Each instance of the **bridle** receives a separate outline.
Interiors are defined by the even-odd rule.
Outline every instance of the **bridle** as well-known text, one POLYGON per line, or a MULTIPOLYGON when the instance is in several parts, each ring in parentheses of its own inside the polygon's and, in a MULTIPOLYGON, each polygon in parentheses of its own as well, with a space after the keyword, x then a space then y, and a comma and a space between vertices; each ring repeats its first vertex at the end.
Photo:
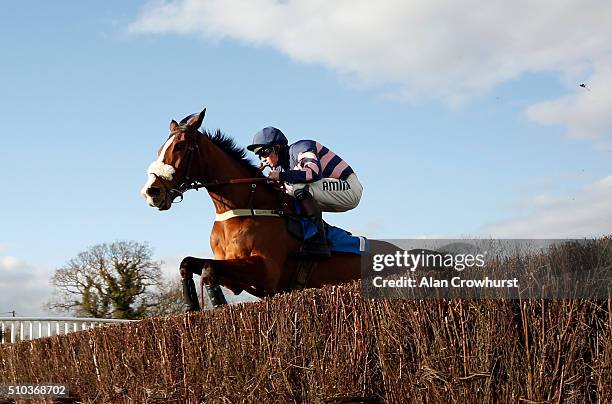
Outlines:
POLYGON ((183 155, 183 158, 186 162, 185 176, 182 182, 176 187, 171 188, 167 191, 172 199, 172 203, 178 203, 182 202, 184 192, 193 189, 199 190, 199 188, 205 187, 209 183, 203 182, 196 178, 192 178, 191 172, 194 159, 193 157, 194 153, 199 154, 199 147, 198 143, 189 131, 190 128, 186 125, 179 125, 177 129, 170 133, 169 137, 177 134, 177 132, 181 132, 186 133, 187 142, 187 146, 183 155), (178 201, 175 199, 180 198, 178 201))
MULTIPOLYGON (((238 184, 250 184, 251 188, 249 198, 247 205, 248 209, 254 211, 251 206, 258 183, 263 183, 271 185, 277 188, 281 196, 284 194, 276 182, 266 177, 260 177, 238 178, 221 181, 216 180, 212 181, 204 181, 195 177, 192 173, 193 169, 193 163, 199 154, 199 146, 194 133, 189 133, 190 129, 187 125, 179 125, 177 129, 170 133, 169 137, 175 135, 179 132, 186 133, 187 143, 188 143, 183 156, 186 165, 185 176, 178 186, 170 188, 167 191, 172 199, 172 204, 182 202, 184 193, 189 190, 193 189, 198 190, 201 188, 209 189, 215 187, 238 184), (194 152, 196 156, 194 159, 194 152)), ((279 210, 274 210, 274 212, 283 212, 283 208, 279 210)), ((153 174, 158 178, 157 174, 153 174)))

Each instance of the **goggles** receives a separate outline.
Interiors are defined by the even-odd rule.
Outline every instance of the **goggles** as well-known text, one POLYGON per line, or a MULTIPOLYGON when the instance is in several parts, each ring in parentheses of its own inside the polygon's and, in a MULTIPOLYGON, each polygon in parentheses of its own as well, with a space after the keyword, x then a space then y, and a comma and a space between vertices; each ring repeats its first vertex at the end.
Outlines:
POLYGON ((274 153, 274 147, 266 146, 258 149, 255 153, 261 158, 265 158, 269 156, 273 151, 274 153))

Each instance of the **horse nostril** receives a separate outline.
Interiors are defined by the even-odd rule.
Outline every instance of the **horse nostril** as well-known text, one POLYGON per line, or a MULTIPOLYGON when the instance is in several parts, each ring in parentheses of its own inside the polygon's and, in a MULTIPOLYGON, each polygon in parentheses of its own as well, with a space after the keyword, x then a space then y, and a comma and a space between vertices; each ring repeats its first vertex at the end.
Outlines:
POLYGON ((149 187, 146 192, 149 196, 154 197, 159 196, 161 192, 160 188, 154 187, 149 187))

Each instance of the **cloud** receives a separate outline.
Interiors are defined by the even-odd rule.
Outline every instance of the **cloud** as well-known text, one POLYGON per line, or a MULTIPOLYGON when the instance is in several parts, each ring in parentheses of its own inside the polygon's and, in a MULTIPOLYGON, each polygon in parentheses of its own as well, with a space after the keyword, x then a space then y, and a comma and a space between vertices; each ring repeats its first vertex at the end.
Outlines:
POLYGON ((229 38, 248 44, 273 48, 298 61, 323 65, 351 79, 353 83, 394 88, 389 95, 411 100, 440 99, 452 105, 458 105, 493 88, 499 84, 528 72, 555 72, 568 82, 581 78, 590 70, 596 70, 590 80, 593 85, 593 94, 576 93, 563 98, 534 106, 528 113, 531 118, 540 123, 569 125, 572 136, 594 136, 609 128, 610 121, 605 118, 608 83, 611 63, 607 57, 612 53, 612 7, 607 0, 563 1, 554 0, 501 2, 422 0, 393 0, 374 2, 363 0, 328 1, 319 0, 175 0, 149 2, 128 29, 133 33, 172 33, 197 36, 215 40, 229 38))
POLYGON ((518 217, 486 226, 480 233, 486 236, 501 238, 542 238, 591 237, 612 234, 612 174, 588 186, 569 198, 553 197, 549 195, 537 196, 522 204, 523 207, 532 208, 532 212, 522 217, 518 217))
POLYGON ((22 264, 16 257, 10 256, 4 256, 0 258, 0 268, 3 268, 6 272, 11 271, 11 272, 19 268, 22 264))
MULTIPOLYGON (((49 298, 51 290, 49 285, 49 281, 51 274, 48 269, 32 265, 16 257, 7 255, 0 255, 0 292, 0 312, 6 312, 14 310, 18 316, 37 316, 45 314, 42 306, 49 298)), ((7 314, 0 314, 1 317, 7 314)))
POLYGON ((588 137, 592 138, 612 133, 612 58, 594 62, 594 73, 585 80, 586 88, 578 87, 578 82, 574 82, 575 91, 558 99, 539 103, 527 108, 527 114, 530 119, 543 125, 557 125, 567 127, 570 137, 583 138, 588 137))

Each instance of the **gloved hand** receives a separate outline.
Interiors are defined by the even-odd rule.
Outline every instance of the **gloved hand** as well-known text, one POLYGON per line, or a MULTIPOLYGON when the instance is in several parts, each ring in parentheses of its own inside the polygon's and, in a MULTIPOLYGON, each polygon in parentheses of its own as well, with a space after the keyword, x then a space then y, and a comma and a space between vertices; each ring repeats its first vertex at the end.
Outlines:
POLYGON ((277 181, 279 181, 280 171, 278 171, 272 170, 274 171, 270 171, 269 175, 268 173, 268 178, 277 181))

